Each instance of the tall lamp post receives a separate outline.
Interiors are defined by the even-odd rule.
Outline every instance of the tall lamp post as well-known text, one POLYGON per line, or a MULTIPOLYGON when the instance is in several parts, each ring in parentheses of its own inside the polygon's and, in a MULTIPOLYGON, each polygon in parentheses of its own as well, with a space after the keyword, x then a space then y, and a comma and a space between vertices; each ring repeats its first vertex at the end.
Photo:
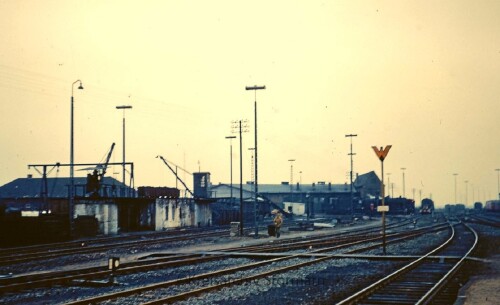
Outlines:
POLYGON ((381 207, 377 208, 379 212, 382 212, 382 221, 383 243, 383 254, 386 255, 386 245, 385 222, 385 212, 388 212, 388 205, 387 207, 385 206, 384 179, 384 171, 383 162, 392 146, 388 144, 385 148, 385 149, 381 146, 379 150, 376 146, 372 146, 373 149, 377 156, 381 162, 381 179, 382 177, 380 184, 381 184, 380 188, 381 198, 381 207))
POLYGON ((357 134, 349 134, 344 136, 350 138, 350 153, 347 155, 350 155, 350 201, 351 215, 353 212, 353 155, 355 155, 355 153, 353 153, 352 137, 357 137, 357 134))
MULTIPOLYGON (((254 116, 255 120, 254 125, 255 123, 254 130, 254 139, 255 159, 255 194, 254 213, 256 213, 256 207, 258 204, 258 160, 257 129, 257 103, 256 96, 257 90, 264 90, 267 88, 264 86, 259 86, 253 85, 255 86, 247 86, 244 88, 248 91, 249 90, 253 90, 255 94, 254 95, 254 116)), ((257 239, 258 235, 258 227, 256 222, 254 223, 255 227, 255 236, 257 239)))
MULTIPOLYGON (((251 187, 251 192, 257 199, 257 196, 255 190, 255 186, 254 167, 254 156, 253 151, 255 151, 255 148, 252 147, 247 149, 252 152, 251 159, 251 183, 252 189, 251 187)), ((256 200, 254 200, 253 215, 254 221, 254 225, 257 226, 257 207, 256 200)))
POLYGON ((458 173, 454 173, 453 176, 455 177, 454 182, 455 186, 454 184, 455 194, 454 194, 455 196, 455 205, 457 202, 457 179, 458 173))
POLYGON ((290 159, 288 160, 290 163, 290 186, 291 200, 293 203, 293 162, 296 160, 294 159, 290 159))
POLYGON ((233 201, 233 176, 232 159, 232 155, 233 157, 232 150, 232 139, 234 139, 237 137, 235 136, 226 136, 225 138, 230 140, 230 196, 231 204, 233 201))
POLYGON ((126 145, 125 144, 125 110, 130 109, 132 109, 132 106, 128 105, 123 105, 119 106, 116 106, 116 109, 123 110, 123 119, 122 123, 123 135, 123 154, 122 152, 123 157, 123 161, 122 165, 123 169, 123 176, 122 181, 125 186, 126 186, 126 180, 125 161, 126 163, 125 149, 126 145))
POLYGON ((403 188, 403 198, 407 198, 405 196, 405 172, 406 168, 401 168, 402 172, 403 188))
POLYGON ((468 182, 470 181, 466 180, 465 181, 464 180, 466 189, 465 200, 465 206, 467 206, 468 200, 468 182))
POLYGON ((494 170, 497 171, 497 191, 499 199, 500 199, 500 168, 498 168, 494 170))
POLYGON ((73 233, 73 216, 74 196, 75 192, 74 187, 74 85, 79 83, 78 89, 83 90, 83 88, 81 80, 77 80, 72 83, 71 103, 70 118, 70 177, 70 183, 69 202, 68 206, 69 222, 69 227, 70 237, 73 233))

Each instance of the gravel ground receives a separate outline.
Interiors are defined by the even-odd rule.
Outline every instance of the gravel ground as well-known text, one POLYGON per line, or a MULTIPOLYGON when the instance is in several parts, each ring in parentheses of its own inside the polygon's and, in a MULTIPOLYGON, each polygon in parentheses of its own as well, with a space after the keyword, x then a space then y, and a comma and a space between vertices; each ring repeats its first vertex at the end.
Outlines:
POLYGON ((211 271, 224 269, 239 265, 251 263, 253 260, 243 258, 239 259, 230 258, 218 261, 213 261, 195 265, 185 266, 178 267, 160 270, 156 270, 143 273, 124 275, 115 277, 116 282, 121 284, 117 286, 96 288, 75 286, 69 287, 65 286, 55 287, 51 289, 43 288, 37 289, 27 292, 20 292, 12 294, 8 294, 0 298, 2 304, 55 304, 68 302, 70 300, 84 299, 92 296, 96 296, 96 291, 102 294, 134 287, 138 287, 142 286, 146 283, 150 284, 187 277, 211 271))
MULTIPOLYGON (((307 267, 257 280, 241 285, 236 285, 196 298, 192 298, 178 304, 233 304, 237 303, 260 304, 275 301, 286 304, 325 304, 337 301, 394 269, 404 262, 388 262, 351 259, 330 259, 307 267)), ((219 261, 209 262, 194 266, 186 266, 117 277, 117 281, 124 286, 101 288, 67 287, 57 287, 50 289, 39 289, 24 293, 9 294, 0 297, 0 304, 58 304, 70 300, 96 295, 96 291, 102 294, 113 290, 154 283, 226 268, 251 261, 247 259, 225 259, 219 261)), ((237 239, 210 238, 202 241, 196 240, 153 246, 145 248, 120 249, 98 254, 78 255, 59 258, 48 261, 44 266, 29 263, 11 267, 11 270, 54 270, 53 266, 78 264, 80 266, 87 264, 105 264, 110 256, 128 257, 132 259, 144 254, 174 249, 209 250, 229 246, 228 241, 239 244, 266 243, 275 240, 270 238, 255 239, 251 238, 237 239)), ((251 270, 239 272, 214 279, 193 281, 181 287, 161 289, 145 293, 142 297, 122 299, 109 304, 133 304, 156 297, 175 294, 185 290, 203 287, 207 285, 242 278, 249 275, 288 265, 305 259, 293 259, 251 270)), ((415 255, 424 253, 435 244, 444 240, 449 236, 447 231, 428 234, 402 243, 387 245, 387 254, 402 255, 415 255)), ((433 223, 432 217, 420 220, 417 226, 421 227, 433 223)), ((381 248, 367 252, 371 254, 382 254, 381 248)), ((283 232, 283 237, 292 236, 291 232, 283 232)), ((296 237, 305 233, 297 232, 296 237)), ((6 272, 0 269, 0 273, 6 272)))
MULTIPOLYGON (((249 284, 232 286, 213 293, 205 294, 201 297, 193 298, 183 302, 175 303, 184 305, 191 304, 201 305, 210 304, 235 304, 239 300, 246 305, 257 304, 259 305, 275 301, 281 304, 331 304, 339 301, 356 291, 375 281, 393 270, 404 264, 404 262, 373 261, 352 259, 333 259, 325 261, 290 272, 260 279, 249 284)), ((416 255, 426 253, 438 243, 442 242, 450 236, 446 230, 428 234, 400 243, 388 245, 386 250, 388 255, 416 255)), ((381 248, 364 253, 377 255, 382 253, 381 248)))
POLYGON ((375 279, 378 275, 393 269, 396 264, 389 262, 370 262, 365 260, 345 259, 325 261, 293 271, 264 278, 241 285, 231 286, 214 293, 204 294, 203 296, 176 303, 184 305, 191 304, 199 305, 220 304, 234 304, 239 302, 248 305, 254 304, 259 305, 274 302, 281 304, 312 304, 318 301, 331 301, 336 292, 355 289, 359 282, 369 279, 375 279), (377 269, 378 272, 367 275, 365 269, 377 269))

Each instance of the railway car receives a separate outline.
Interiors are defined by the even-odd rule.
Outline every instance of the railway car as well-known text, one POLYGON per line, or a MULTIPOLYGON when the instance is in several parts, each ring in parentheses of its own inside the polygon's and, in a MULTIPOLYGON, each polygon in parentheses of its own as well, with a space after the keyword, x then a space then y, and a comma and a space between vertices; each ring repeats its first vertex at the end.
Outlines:
POLYGON ((434 210, 434 203, 432 199, 426 198, 422 200, 421 205, 420 214, 432 214, 434 210))
POLYGON ((491 200, 486 202, 484 210, 488 212, 496 212, 496 213, 500 212, 500 200, 491 200))
MULTIPOLYGON (((415 202, 414 200, 401 197, 395 198, 386 197, 384 201, 386 206, 389 206, 389 210, 388 214, 397 215, 404 215, 413 214, 415 211, 415 202)), ((377 208, 381 203, 380 199, 367 199, 362 201, 362 209, 359 211, 362 212, 371 214, 376 213, 377 208)))

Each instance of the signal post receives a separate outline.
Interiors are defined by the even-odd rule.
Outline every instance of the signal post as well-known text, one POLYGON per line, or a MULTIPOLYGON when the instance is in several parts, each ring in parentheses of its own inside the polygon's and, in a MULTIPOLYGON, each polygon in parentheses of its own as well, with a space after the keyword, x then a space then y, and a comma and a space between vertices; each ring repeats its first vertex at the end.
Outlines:
POLYGON ((386 255, 386 236, 385 229, 386 225, 385 218, 385 213, 389 211, 389 206, 385 206, 385 194, 384 189, 385 191, 384 182, 384 169, 383 162, 387 155, 392 145, 387 145, 384 149, 382 146, 379 150, 376 146, 372 146, 373 149, 381 162, 381 192, 380 190, 382 205, 377 207, 377 211, 382 213, 382 224, 383 246, 383 255, 386 255))

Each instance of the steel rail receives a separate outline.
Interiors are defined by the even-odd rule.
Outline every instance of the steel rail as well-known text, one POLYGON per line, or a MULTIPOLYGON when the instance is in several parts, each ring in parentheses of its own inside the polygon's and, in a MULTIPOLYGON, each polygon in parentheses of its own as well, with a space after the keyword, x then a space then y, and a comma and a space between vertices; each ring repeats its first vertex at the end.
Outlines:
POLYGON ((62 249, 51 251, 47 251, 28 253, 17 255, 13 254, 0 257, 0 266, 5 265, 10 265, 17 263, 30 262, 34 260, 38 260, 54 258, 62 256, 79 254, 104 251, 121 248, 127 248, 133 246, 143 246, 167 242, 177 241, 181 241, 189 239, 197 239, 203 237, 221 236, 228 235, 228 232, 208 232, 206 233, 201 233, 197 235, 171 236, 145 240, 138 240, 130 241, 118 244, 116 243, 92 246, 87 246, 76 248, 62 249))
MULTIPOLYGON (((289 266, 283 267, 253 275, 248 276, 244 278, 236 279, 228 281, 218 284, 200 288, 170 296, 165 297, 155 300, 143 303, 140 305, 156 305, 170 303, 187 299, 187 298, 212 291, 218 290, 224 287, 234 285, 241 284, 272 275, 285 272, 318 263, 325 260, 334 259, 334 257, 322 257, 320 258, 316 258, 310 261, 300 263, 289 266)), ((297 257, 294 255, 287 258, 292 258, 297 257)))
MULTIPOLYGON (((288 260, 301 257, 302 253, 287 255, 282 257, 265 260, 260 262, 247 264, 242 266, 233 267, 228 269, 205 273, 176 280, 172 280, 164 282, 112 293, 108 294, 67 303, 66 305, 77 305, 102 302, 109 300, 115 300, 120 298, 138 294, 145 291, 149 291, 184 284, 190 281, 199 280, 223 275, 253 268, 280 261, 288 260)), ((179 300, 195 295, 212 290, 216 290, 225 286, 234 285, 278 273, 284 272, 320 262, 326 260, 336 259, 339 257, 331 256, 324 256, 326 257, 314 258, 310 261, 279 268, 236 280, 224 281, 224 283, 196 289, 150 302, 144 304, 157 304, 179 300)))
MULTIPOLYGON (((202 254, 185 254, 177 255, 169 254, 168 256, 140 262, 133 262, 122 264, 122 267, 114 272, 115 276, 148 270, 191 264, 219 259, 224 256, 221 252, 237 251, 258 252, 281 251, 285 249, 308 249, 310 245, 318 246, 317 240, 325 240, 337 235, 337 233, 322 236, 304 241, 302 237, 282 240, 283 244, 269 247, 268 245, 252 246, 221 249, 217 254, 205 253, 211 255, 206 257, 200 257, 202 254), (298 238, 300 246, 296 246, 298 238)), ((47 287, 55 284, 66 283, 73 280, 82 279, 88 279, 108 276, 112 273, 108 270, 103 270, 107 266, 97 266, 88 268, 76 269, 69 271, 60 271, 30 274, 22 276, 0 279, 0 293, 16 291, 24 289, 39 287, 47 287)), ((353 236, 366 236, 362 233, 369 230, 365 230, 356 232, 340 239, 327 242, 321 242, 322 245, 327 244, 340 244, 333 248, 341 248, 373 240, 380 239, 380 237, 371 238, 367 238, 354 242, 344 243, 348 241, 352 240, 353 236)), ((290 256, 290 253, 285 253, 281 256, 290 256)), ((396 236, 407 233, 395 233, 396 236)), ((320 252, 321 250, 310 251, 312 252, 320 252)), ((432 225, 431 228, 437 225, 432 225)))
POLYGON ((455 231, 454 226, 450 223, 452 233, 449 239, 444 242, 439 246, 412 262, 386 276, 365 288, 359 291, 347 298, 337 303, 339 305, 353 304, 358 301, 364 298, 373 292, 384 286, 385 286, 402 274, 414 268, 424 260, 431 255, 447 246, 451 242, 455 236, 455 231))
POLYGON ((472 228, 466 224, 464 224, 474 235, 474 243, 464 256, 457 262, 451 270, 450 270, 418 301, 415 305, 426 305, 431 303, 433 299, 449 281, 459 269, 463 264, 464 262, 470 255, 476 247, 479 239, 477 232, 472 228))

